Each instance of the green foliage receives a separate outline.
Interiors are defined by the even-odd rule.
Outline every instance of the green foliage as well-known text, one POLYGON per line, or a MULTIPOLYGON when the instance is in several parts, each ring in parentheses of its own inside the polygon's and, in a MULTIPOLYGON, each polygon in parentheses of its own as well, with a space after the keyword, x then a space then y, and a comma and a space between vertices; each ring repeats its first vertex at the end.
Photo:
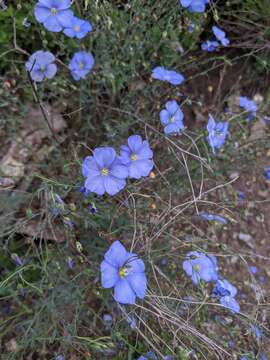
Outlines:
POLYGON ((220 18, 235 36, 232 41, 242 50, 250 52, 250 56, 255 60, 256 71, 262 73, 270 70, 269 63, 269 47, 264 45, 270 41, 270 8, 268 0, 243 0, 245 1, 232 0, 225 5, 221 3, 220 14, 220 18))
MULTIPOLYGON (((191 34, 186 31, 188 20, 182 24, 179 20, 179 14, 172 5, 168 12, 168 1, 164 0, 156 4, 146 3, 142 5, 140 1, 136 0, 131 5, 127 4, 118 6, 108 1, 87 3, 84 8, 75 10, 79 14, 83 12, 84 18, 92 22, 95 30, 83 43, 82 47, 89 49, 94 52, 98 68, 102 66, 101 80, 107 87, 111 87, 113 97, 134 79, 148 71, 152 67, 160 63, 162 58, 162 64, 169 67, 174 66, 178 61, 182 44, 191 49, 195 47, 201 27, 200 17, 193 17, 198 30, 191 34)), ((34 52, 42 47, 54 52, 66 63, 74 51, 80 48, 79 43, 59 34, 51 34, 39 24, 35 20, 33 16, 33 4, 23 2, 15 7, 10 6, 7 11, 0 12, 0 20, 3 25, 1 33, 4 49, 9 50, 13 47, 12 43, 14 34, 13 21, 16 29, 17 45, 30 53, 34 52), (31 22, 31 26, 26 28, 23 24, 24 18, 31 22)), ((1 56, 0 69, 7 65, 7 61, 11 61, 10 56, 1 56)), ((176 0, 174 5, 178 5, 176 0)))

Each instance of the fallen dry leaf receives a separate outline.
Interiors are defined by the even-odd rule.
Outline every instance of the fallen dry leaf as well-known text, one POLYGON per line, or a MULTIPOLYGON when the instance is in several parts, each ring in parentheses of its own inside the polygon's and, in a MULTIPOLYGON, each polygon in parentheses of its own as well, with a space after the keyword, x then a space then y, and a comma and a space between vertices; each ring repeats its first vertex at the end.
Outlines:
POLYGON ((9 340, 5 345, 8 352, 14 353, 16 352, 18 347, 15 338, 13 338, 9 340))
POLYGON ((263 120, 259 119, 255 121, 251 128, 251 133, 249 139, 252 140, 256 140, 260 139, 264 137, 266 133, 267 127, 266 123, 263 120))
POLYGON ((53 226, 47 223, 45 223, 39 220, 31 220, 21 227, 19 233, 25 235, 29 236, 31 238, 45 240, 53 240, 60 243, 64 242, 66 240, 65 233, 62 226, 54 223, 53 226))
POLYGON ((5 188, 9 188, 14 186, 15 184, 14 180, 10 178, 0 178, 0 187, 5 188))

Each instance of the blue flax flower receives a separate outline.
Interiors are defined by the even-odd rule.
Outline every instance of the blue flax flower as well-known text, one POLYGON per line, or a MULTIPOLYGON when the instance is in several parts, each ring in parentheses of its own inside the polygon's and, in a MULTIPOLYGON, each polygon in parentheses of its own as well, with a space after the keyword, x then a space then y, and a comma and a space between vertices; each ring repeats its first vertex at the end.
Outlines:
POLYGON ((68 269, 71 269, 69 270, 73 269, 74 265, 74 262, 72 258, 70 257, 68 257, 67 260, 67 265, 68 269))
POLYGON ((191 12, 196 12, 201 13, 205 11, 206 6, 209 2, 209 0, 179 0, 180 4, 184 7, 186 8, 191 12))
POLYGON ((107 193, 112 196, 116 194, 125 187, 126 183, 126 179, 128 176, 128 170, 126 166, 120 163, 118 158, 114 149, 110 147, 102 147, 96 148, 93 152, 93 156, 89 156, 84 159, 82 165, 82 175, 86 178, 84 186, 88 191, 93 192, 99 195, 103 195, 107 193))
POLYGON ((110 328, 112 326, 113 320, 112 316, 109 314, 104 314, 102 318, 105 326, 106 328, 110 328))
POLYGON ((217 41, 207 40, 201 44, 201 48, 203 51, 212 52, 213 52, 218 48, 219 44, 217 41))
POLYGON ((74 223, 70 218, 65 216, 66 217, 63 217, 64 224, 67 225, 72 231, 74 228, 74 223))
POLYGON ((89 52, 79 51, 74 54, 69 64, 69 68, 74 79, 74 80, 78 80, 82 78, 85 78, 86 76, 91 70, 95 62, 93 55, 89 52))
POLYGON ((207 140, 212 149, 212 150, 214 154, 216 149, 220 149, 224 144, 228 133, 228 129, 229 125, 228 122, 216 122, 210 113, 207 126, 208 134, 207 140))
POLYGON ((148 353, 143 356, 142 354, 138 359, 136 360, 157 360, 157 359, 156 355, 152 352, 146 352, 148 353))
POLYGON ((212 29, 213 32, 218 41, 220 41, 220 43, 224 46, 228 46, 230 42, 228 38, 227 39, 226 34, 223 30, 216 26, 213 26, 212 29))
POLYGON ((195 251, 193 251, 186 254, 187 259, 183 263, 183 268, 187 275, 191 277, 193 283, 196 285, 202 280, 206 282, 213 281, 217 281, 218 277, 217 270, 217 262, 215 256, 209 256, 205 254, 195 251))
POLYGON ((199 214, 200 218, 202 218, 204 220, 211 221, 215 221, 223 224, 227 224, 228 223, 227 219, 219 215, 211 214, 204 212, 200 212, 199 214))
POLYGON ((241 191, 238 191, 237 194, 237 199, 239 203, 243 202, 244 200, 245 202, 246 196, 245 192, 241 191))
POLYGON ((270 180, 270 167, 268 167, 264 169, 264 177, 268 180, 270 180))
POLYGON ((92 215, 93 213, 93 215, 97 213, 98 211, 94 203, 90 203, 88 207, 89 210, 92 215))
POLYGON ((103 321, 106 322, 112 322, 113 321, 112 316, 111 314, 104 314, 103 317, 103 321))
POLYGON ((130 179, 131 178, 139 179, 142 177, 148 176, 154 165, 152 158, 153 156, 153 152, 150 147, 148 141, 142 140, 141 136, 137 135, 133 135, 128 138, 128 145, 122 145, 120 149, 120 155, 119 159, 123 165, 127 166, 130 179))
POLYGON ((165 109, 161 110, 160 115, 160 119, 161 123, 164 127, 164 130, 165 134, 178 133, 184 128, 183 120, 184 116, 184 114, 175 100, 172 100, 165 103, 165 109))
POLYGON ((196 28, 196 25, 195 24, 191 22, 192 23, 189 23, 187 27, 187 31, 190 33, 193 33, 196 28))
POLYGON ((261 328, 258 327, 258 326, 251 324, 250 327, 251 332, 252 332, 258 341, 260 341, 261 340, 263 336, 263 332, 262 332, 261 328))
POLYGON ((31 26, 31 22, 29 22, 27 17, 23 19, 22 25, 27 28, 29 28, 31 26))
POLYGON ((57 355, 55 359, 56 360, 65 360, 64 356, 62 355, 57 355))
POLYGON ((239 313, 240 309, 239 303, 236 301, 234 297, 229 296, 225 296, 220 298, 220 304, 229 309, 234 313, 239 313))
POLYGON ((106 253, 100 267, 101 273, 101 280, 103 288, 110 288, 114 287, 114 299, 118 302, 124 304, 135 304, 136 297, 143 299, 146 293, 147 281, 145 273, 145 267, 143 261, 134 253, 127 252, 125 248, 119 241, 115 241, 106 253))
POLYGON ((23 260, 15 253, 11 254, 12 261, 13 260, 16 264, 18 266, 22 266, 23 264, 23 260))
POLYGON ((80 19, 75 16, 74 16, 71 21, 70 25, 63 30, 65 31, 63 31, 68 37, 73 38, 81 39, 87 35, 88 33, 92 31, 92 25, 87 21, 80 19))
POLYGON ((131 330, 135 330, 137 326, 137 321, 134 315, 129 315, 131 316, 127 316, 127 322, 131 329, 131 330))
POLYGON ((49 209, 53 217, 56 217, 64 214, 65 208, 65 203, 59 195, 55 193, 53 193, 51 194, 52 206, 49 207, 49 209))
POLYGON ((228 308, 233 312, 237 313, 240 311, 240 307, 238 303, 235 299, 235 297, 237 293, 237 289, 225 279, 219 279, 216 283, 212 293, 213 295, 218 297, 220 302, 224 307, 228 308))
POLYGON ((237 293, 237 289, 225 279, 219 279, 216 283, 214 288, 213 291, 213 295, 216 296, 220 297, 227 296, 235 297, 237 293))
POLYGON ((239 106, 246 110, 248 113, 248 120, 253 120, 256 116, 257 109, 257 105, 256 105, 255 101, 254 101, 247 97, 244 97, 240 96, 239 101, 239 106))
POLYGON ((258 270, 256 266, 250 266, 249 269, 252 274, 256 274, 258 270))
POLYGON ((73 17, 73 12, 69 9, 71 5, 71 0, 39 0, 34 9, 35 17, 38 22, 42 23, 47 30, 54 32, 59 32, 63 30, 63 28, 70 26, 71 21, 73 17))
POLYGON ((79 189, 80 194, 81 193, 86 197, 89 195, 90 191, 85 188, 85 186, 81 186, 79 189))
POLYGON ((155 79, 163 81, 166 81, 173 85, 180 85, 184 80, 184 79, 183 75, 175 71, 166 69, 167 68, 162 67, 158 66, 160 67, 155 67, 152 71, 152 77, 155 79))
POLYGON ((51 53, 47 51, 45 51, 39 50, 30 56, 29 60, 26 62, 25 66, 31 77, 34 81, 39 82, 43 81, 45 78, 52 79, 55 75, 57 71, 57 67, 54 63, 55 59, 55 56, 51 53))

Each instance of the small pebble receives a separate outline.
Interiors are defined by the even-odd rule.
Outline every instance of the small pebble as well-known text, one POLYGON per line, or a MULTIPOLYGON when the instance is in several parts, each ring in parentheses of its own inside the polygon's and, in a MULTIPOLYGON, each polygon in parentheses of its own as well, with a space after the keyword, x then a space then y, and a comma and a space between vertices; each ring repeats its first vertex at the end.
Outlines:
POLYGON ((252 237, 250 234, 246 234, 241 232, 241 233, 238 234, 238 239, 246 243, 250 248, 254 248, 254 245, 252 243, 253 238, 252 237))
POLYGON ((240 173, 236 171, 235 171, 231 173, 230 172, 229 179, 232 180, 236 178, 240 177, 240 173))
POLYGON ((267 199, 269 197, 269 193, 268 190, 264 190, 263 192, 263 190, 259 190, 258 192, 258 196, 264 199, 267 199))

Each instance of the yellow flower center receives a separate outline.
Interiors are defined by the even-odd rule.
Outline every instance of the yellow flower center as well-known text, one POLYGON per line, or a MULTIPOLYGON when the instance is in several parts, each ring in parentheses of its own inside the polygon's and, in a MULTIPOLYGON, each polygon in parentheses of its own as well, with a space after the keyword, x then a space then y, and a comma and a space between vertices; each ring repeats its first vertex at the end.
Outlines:
POLYGON ((170 123, 174 123, 175 121, 175 116, 171 116, 170 119, 170 123))
POLYGON ((130 157, 131 160, 133 161, 137 159, 137 156, 134 154, 133 153, 130 157))
POLYGON ((101 175, 104 176, 108 176, 109 174, 109 170, 107 168, 103 168, 101 171, 101 175))
POLYGON ((80 26, 75 26, 74 29, 75 32, 79 32, 80 30, 80 26))
POLYGON ((84 64, 82 63, 80 63, 79 66, 82 70, 84 68, 84 64))
POLYGON ((123 278, 127 276, 128 274, 128 269, 125 267, 123 267, 119 269, 119 273, 118 271, 120 277, 123 278))
POLYGON ((51 9, 51 13, 53 16, 57 15, 58 10, 56 10, 58 9, 54 7, 52 8, 51 9))
POLYGON ((40 68, 41 71, 44 72, 46 68, 44 65, 41 65, 40 68))
POLYGON ((193 269, 195 272, 199 272, 200 270, 200 266, 199 265, 195 265, 194 264, 193 269))

